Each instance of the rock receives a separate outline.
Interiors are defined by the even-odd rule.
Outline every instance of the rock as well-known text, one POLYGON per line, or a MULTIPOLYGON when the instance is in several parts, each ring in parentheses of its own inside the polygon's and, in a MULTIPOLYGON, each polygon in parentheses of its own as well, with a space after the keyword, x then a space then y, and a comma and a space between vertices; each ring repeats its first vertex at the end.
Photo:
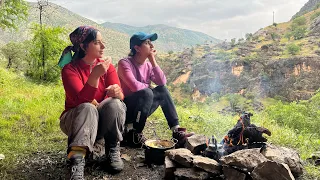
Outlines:
POLYGON ((265 150, 261 152, 267 159, 280 163, 284 163, 288 165, 291 171, 294 176, 298 176, 302 175, 303 171, 303 168, 301 160, 299 154, 294 150, 288 148, 282 147, 278 147, 268 144, 265 150))
POLYGON ((165 174, 164 179, 169 179, 167 180, 174 179, 174 172, 176 168, 176 166, 174 162, 169 159, 169 156, 168 158, 166 155, 164 164, 165 168, 165 174))
POLYGON ((246 174, 244 173, 242 173, 235 169, 231 167, 227 166, 223 166, 223 173, 226 179, 229 180, 245 180, 246 178, 246 174))
POLYGON ((293 180, 295 179, 292 174, 290 170, 288 165, 283 163, 279 163, 271 161, 267 161, 260 164, 253 170, 252 175, 253 179, 258 180, 293 180))
POLYGON ((209 177, 209 173, 202 171, 197 170, 194 168, 176 168, 178 169, 174 172, 174 176, 175 175, 177 179, 181 179, 196 180, 201 180, 208 179, 209 177))
POLYGON ((121 157, 123 159, 128 162, 132 161, 131 160, 131 157, 130 156, 126 154, 122 154, 121 157))
POLYGON ((193 157, 193 165, 198 168, 202 169, 208 172, 215 174, 220 174, 221 168, 222 167, 220 167, 218 162, 212 159, 206 157, 198 156, 198 155, 193 157))
POLYGON ((201 154, 202 153, 200 152, 205 150, 207 146, 206 143, 207 139, 206 136, 202 135, 198 135, 196 134, 192 136, 187 138, 186 144, 186 148, 189 149, 192 153, 197 155, 201 154))
POLYGON ((264 155, 260 153, 260 149, 258 148, 253 148, 255 149, 250 149, 240 150, 233 153, 229 155, 225 156, 223 156, 220 160, 220 162, 224 165, 235 166, 239 168, 243 168, 250 172, 253 171, 254 167, 255 167, 264 162, 268 161, 268 160, 264 155))
POLYGON ((165 155, 169 157, 172 160, 186 167, 192 167, 192 163, 194 155, 192 154, 190 150, 184 148, 180 148, 178 149, 173 149, 165 151, 165 155))

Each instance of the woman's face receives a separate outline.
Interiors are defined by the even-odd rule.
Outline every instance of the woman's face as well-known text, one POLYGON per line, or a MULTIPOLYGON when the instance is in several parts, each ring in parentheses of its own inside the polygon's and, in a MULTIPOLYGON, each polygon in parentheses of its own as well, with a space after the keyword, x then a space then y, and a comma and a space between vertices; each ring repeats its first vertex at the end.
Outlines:
POLYGON ((104 43, 102 39, 101 33, 98 31, 96 36, 96 40, 93 41, 89 43, 87 49, 85 51, 87 57, 94 58, 102 58, 103 56, 103 51, 105 47, 104 43))
POLYGON ((145 40, 139 47, 138 45, 139 49, 138 47, 137 51, 138 52, 142 55, 149 56, 153 50, 154 46, 150 40, 151 39, 149 39, 145 40))

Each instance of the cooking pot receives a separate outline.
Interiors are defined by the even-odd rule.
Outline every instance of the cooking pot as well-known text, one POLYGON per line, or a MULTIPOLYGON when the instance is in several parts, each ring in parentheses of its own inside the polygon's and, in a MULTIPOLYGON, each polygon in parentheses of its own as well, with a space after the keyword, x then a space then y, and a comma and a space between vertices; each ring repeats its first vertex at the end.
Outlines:
POLYGON ((165 151, 171 149, 173 149, 178 141, 176 139, 168 140, 152 139, 148 139, 150 140, 146 140, 144 144, 145 150, 145 158, 146 164, 150 165, 153 164, 160 165, 164 164, 165 155, 165 151))

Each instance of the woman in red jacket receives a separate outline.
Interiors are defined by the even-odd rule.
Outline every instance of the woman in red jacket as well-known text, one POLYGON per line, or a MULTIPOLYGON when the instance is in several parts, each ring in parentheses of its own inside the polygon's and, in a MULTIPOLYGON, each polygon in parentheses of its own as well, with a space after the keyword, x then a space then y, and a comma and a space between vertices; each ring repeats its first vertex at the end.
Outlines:
POLYGON ((60 118, 60 125, 61 129, 68 137, 68 158, 70 159, 72 167, 71 179, 83 179, 83 174, 85 162, 85 156, 93 151, 93 145, 96 140, 105 139, 106 154, 110 166, 113 170, 118 172, 123 169, 123 163, 120 157, 120 153, 119 142, 123 139, 122 134, 124 127, 126 107, 122 101, 124 97, 115 67, 111 63, 111 59, 102 59, 105 46, 100 32, 95 28, 88 26, 80 26, 69 35, 73 46, 68 46, 64 51, 59 62, 59 66, 63 68, 61 73, 66 96, 65 105, 65 109, 60 118), (75 53, 72 56, 71 50, 75 53))

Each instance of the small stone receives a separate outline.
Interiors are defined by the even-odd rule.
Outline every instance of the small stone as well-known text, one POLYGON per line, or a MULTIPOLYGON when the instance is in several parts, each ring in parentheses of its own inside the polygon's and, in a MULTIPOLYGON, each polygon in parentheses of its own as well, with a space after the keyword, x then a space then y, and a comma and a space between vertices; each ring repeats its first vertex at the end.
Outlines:
POLYGON ((6 159, 4 158, 6 157, 2 154, 0 154, 0 160, 6 159))
POLYGON ((131 160, 131 157, 130 156, 126 154, 122 154, 121 157, 123 159, 128 162, 132 161, 131 160))

